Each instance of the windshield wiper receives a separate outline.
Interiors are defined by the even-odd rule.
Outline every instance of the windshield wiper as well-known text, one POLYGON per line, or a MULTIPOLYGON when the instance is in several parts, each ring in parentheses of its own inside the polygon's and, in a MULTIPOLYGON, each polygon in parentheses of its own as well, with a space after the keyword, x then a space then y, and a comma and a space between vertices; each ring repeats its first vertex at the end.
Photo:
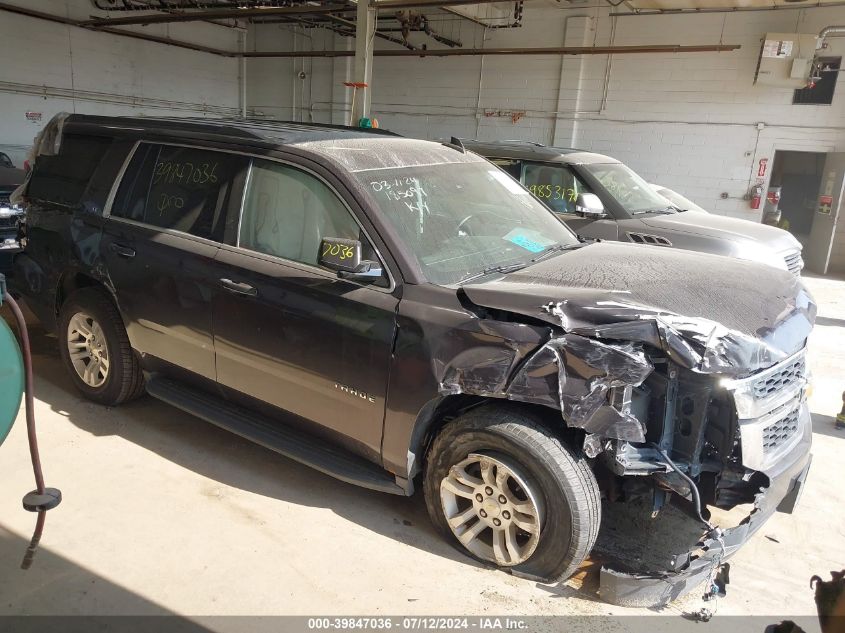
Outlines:
POLYGON ((525 268, 528 264, 526 263, 515 263, 517 264, 505 265, 497 265, 488 267, 477 273, 472 274, 465 278, 461 279, 458 283, 465 283, 488 275, 494 273, 506 274, 512 272, 525 268))
POLYGON ((673 214, 678 212, 677 208, 670 206, 663 209, 647 209, 635 211, 631 213, 632 215, 651 214, 673 214))
POLYGON ((579 242, 572 244, 556 244, 547 248, 536 257, 531 260, 531 262, 538 262, 545 259, 552 254, 581 247, 585 245, 584 243, 579 242))

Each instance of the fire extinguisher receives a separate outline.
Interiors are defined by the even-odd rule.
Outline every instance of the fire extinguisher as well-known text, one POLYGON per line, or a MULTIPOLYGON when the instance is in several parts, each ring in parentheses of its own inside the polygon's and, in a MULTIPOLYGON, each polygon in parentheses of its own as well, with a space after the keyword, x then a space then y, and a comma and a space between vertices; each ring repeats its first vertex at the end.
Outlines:
POLYGON ((751 189, 750 204, 751 208, 756 210, 760 208, 762 200, 762 196, 763 190, 762 185, 759 184, 752 187, 751 189))

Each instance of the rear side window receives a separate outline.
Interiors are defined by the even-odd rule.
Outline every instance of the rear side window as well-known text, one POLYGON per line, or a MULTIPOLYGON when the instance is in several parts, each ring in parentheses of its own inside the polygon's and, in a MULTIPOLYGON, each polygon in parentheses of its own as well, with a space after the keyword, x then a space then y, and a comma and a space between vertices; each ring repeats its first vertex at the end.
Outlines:
POLYGON ((141 144, 133 157, 120 185, 111 210, 111 215, 162 228, 175 230, 208 239, 221 241, 225 215, 237 177, 244 171, 248 163, 245 157, 211 150, 148 144, 141 144))
POLYGON ((79 204, 91 177, 112 142, 111 138, 103 137, 66 134, 62 139, 59 155, 38 155, 27 190, 27 197, 36 200, 44 201, 65 206, 75 206, 79 204))

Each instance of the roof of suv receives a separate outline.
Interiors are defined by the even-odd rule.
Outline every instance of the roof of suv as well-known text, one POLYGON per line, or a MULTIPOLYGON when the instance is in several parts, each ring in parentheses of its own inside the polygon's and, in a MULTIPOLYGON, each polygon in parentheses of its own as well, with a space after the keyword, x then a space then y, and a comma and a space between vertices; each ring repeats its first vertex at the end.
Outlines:
POLYGON ((233 142, 272 149, 282 145, 293 146, 331 160, 350 172, 429 165, 480 162, 484 160, 470 151, 465 153, 441 143, 409 138, 386 130, 268 120, 231 119, 174 118, 112 117, 74 114, 67 116, 64 123, 65 129, 72 132, 100 134, 105 130, 142 138, 146 136, 163 136, 188 142, 195 140, 233 142))
POLYGON ((616 159, 600 154, 574 148, 567 148, 551 147, 536 143, 518 140, 493 142, 470 139, 461 139, 462 143, 467 149, 487 157, 495 157, 548 162, 556 162, 572 164, 611 163, 618 163, 616 159))
POLYGON ((119 130, 151 132, 207 138, 219 138, 224 137, 229 140, 240 140, 248 142, 264 142, 275 145, 335 139, 386 137, 399 137, 399 135, 386 130, 357 128, 326 124, 314 124, 285 121, 225 118, 216 119, 192 117, 179 118, 155 117, 114 117, 72 114, 66 118, 65 125, 73 127, 99 127, 119 130))

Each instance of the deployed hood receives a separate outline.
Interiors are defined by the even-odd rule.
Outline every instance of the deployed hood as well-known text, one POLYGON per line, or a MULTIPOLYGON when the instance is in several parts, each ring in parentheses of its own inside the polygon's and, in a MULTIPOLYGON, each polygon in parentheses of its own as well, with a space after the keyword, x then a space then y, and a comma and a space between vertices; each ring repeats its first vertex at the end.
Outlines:
POLYGON ((787 273, 762 264, 718 256, 643 245, 603 242, 565 253, 497 279, 465 285, 461 291, 476 305, 512 312, 560 326, 566 333, 611 341, 642 343, 662 350, 675 362, 694 371, 740 378, 772 365, 803 348, 815 320, 816 306, 800 280, 787 273))
POLYGON ((788 232, 775 227, 745 220, 691 210, 669 215, 654 215, 641 218, 642 223, 654 229, 716 238, 740 242, 751 240, 768 246, 777 252, 800 249, 800 243, 788 232))

